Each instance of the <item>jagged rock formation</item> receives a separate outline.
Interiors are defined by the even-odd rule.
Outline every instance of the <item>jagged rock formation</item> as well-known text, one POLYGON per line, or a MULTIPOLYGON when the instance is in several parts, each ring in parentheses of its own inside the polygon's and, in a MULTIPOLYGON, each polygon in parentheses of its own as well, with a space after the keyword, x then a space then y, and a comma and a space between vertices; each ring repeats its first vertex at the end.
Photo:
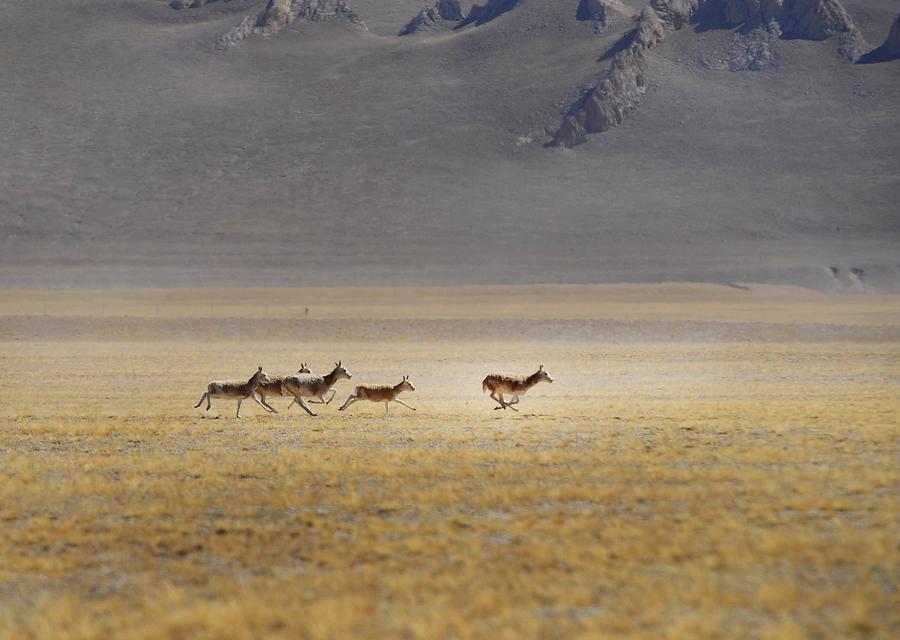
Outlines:
POLYGON ((782 36, 780 28, 776 22, 772 21, 765 28, 758 27, 748 31, 736 30, 732 35, 733 39, 730 49, 724 53, 720 50, 711 52, 710 57, 702 56, 697 59, 698 66, 711 69, 735 71, 758 71, 768 68, 774 64, 777 58, 778 41, 782 36))
POLYGON ((809 39, 820 40, 852 28, 852 22, 844 8, 835 0, 721 0, 722 14, 726 27, 766 25, 773 20, 778 22, 783 32, 787 35, 809 39))
POLYGON ((464 19, 464 15, 459 0, 438 0, 433 6, 424 8, 411 20, 404 27, 398 35, 408 35, 425 29, 437 27, 443 22, 450 22, 457 23, 464 19))
POLYGON ((785 37, 815 40, 824 40, 833 36, 839 36, 839 54, 851 60, 858 59, 866 47, 861 34, 845 9, 837 0, 719 0, 721 4, 721 15, 726 26, 750 28, 765 26, 775 21, 785 37))
MULTIPOLYGON (((345 19, 363 30, 367 30, 365 23, 343 0, 269 0, 265 9, 257 17, 245 16, 240 23, 226 33, 214 43, 217 48, 226 48, 236 45, 253 34, 271 35, 298 19, 317 22, 339 17, 345 19)), ((205 0, 212 3, 217 0, 205 0)))
POLYGON ((582 21, 590 21, 595 34, 601 32, 607 29, 612 18, 612 14, 617 13, 628 16, 634 16, 637 12, 626 5, 620 0, 580 0, 576 12, 576 19, 582 21))
POLYGON ((859 63, 870 63, 883 62, 900 58, 900 14, 898 14, 885 41, 882 45, 859 58, 859 63))
POLYGON ((473 23, 480 25, 484 24, 513 9, 519 4, 521 0, 490 0, 484 5, 473 5, 468 14, 458 27, 459 28, 466 26, 473 23))
POLYGON ((317 22, 337 17, 343 17, 352 23, 365 29, 365 25, 361 18, 342 0, 270 0, 266 8, 257 20, 256 28, 265 33, 274 33, 295 20, 299 19, 317 22))
POLYGON ((223 49, 236 45, 248 37, 254 32, 257 18, 250 16, 245 16, 238 25, 227 32, 220 38, 215 43, 216 48, 223 49))
POLYGON ((675 30, 679 30, 689 23, 698 10, 701 4, 700 0, 651 0, 649 5, 657 14, 660 20, 666 25, 675 30))
POLYGON ((652 5, 642 9, 636 28, 624 37, 627 45, 615 54, 608 72, 585 97, 576 110, 565 118, 554 139, 554 143, 572 147, 585 142, 588 133, 602 132, 621 123, 628 112, 637 107, 646 89, 644 76, 647 63, 647 51, 666 36, 666 26, 652 5))
POLYGON ((616 52, 608 71, 590 91, 571 108, 554 137, 553 144, 571 147, 586 141, 587 134, 605 131, 620 124, 628 113, 637 107, 645 91, 645 75, 649 50, 670 31, 677 30, 698 19, 698 13, 702 10, 707 21, 712 15, 714 25, 755 29, 736 52, 733 70, 764 68, 773 58, 768 36, 820 40, 839 35, 839 54, 851 60, 858 59, 865 43, 860 33, 838 0, 705 0, 651 0, 641 13, 636 27, 610 50, 616 52))

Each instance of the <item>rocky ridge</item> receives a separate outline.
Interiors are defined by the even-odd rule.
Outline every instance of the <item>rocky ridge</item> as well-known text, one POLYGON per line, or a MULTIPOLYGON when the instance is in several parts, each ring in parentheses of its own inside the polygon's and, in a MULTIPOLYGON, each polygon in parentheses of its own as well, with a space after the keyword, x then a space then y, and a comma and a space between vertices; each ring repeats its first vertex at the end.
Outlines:
POLYGON ((824 40, 838 35, 838 54, 852 61, 856 61, 867 47, 861 34, 844 7, 838 0, 721 0, 720 13, 724 26, 731 28, 738 27, 748 29, 776 24, 783 37, 813 40, 824 40))
MULTIPOLYGON (((605 75, 570 112, 563 121, 554 138, 554 144, 572 147, 585 142, 589 133, 601 132, 621 124, 627 113, 637 107, 646 90, 645 73, 647 65, 647 53, 654 45, 665 38, 667 28, 677 28, 674 24, 681 24, 679 6, 670 11, 660 13, 651 5, 642 10, 635 28, 625 36, 614 48, 621 49, 613 56, 611 66, 605 75)), ((675 0, 678 5, 684 4, 679 0, 675 0)))
POLYGON ((764 68, 772 59, 770 41, 772 36, 816 40, 838 36, 838 54, 851 61, 858 60, 865 47, 865 41, 842 5, 835 0, 652 0, 639 16, 636 27, 622 38, 610 51, 615 51, 610 67, 590 91, 571 107, 557 131, 551 144, 572 147, 585 142, 588 134, 603 132, 622 123, 627 114, 637 108, 646 90, 645 76, 649 50, 670 32, 676 31, 693 22, 702 22, 711 27, 740 28, 749 35, 745 46, 739 47, 739 61, 728 67, 733 71, 764 68))
POLYGON ((615 14, 632 17, 636 16, 638 12, 624 4, 621 0, 580 0, 576 12, 576 19, 580 21, 590 21, 595 34, 605 31, 609 26, 615 14))
POLYGON ((343 18, 362 30, 367 30, 365 23, 343 0, 269 0, 264 10, 257 16, 245 16, 238 25, 227 32, 215 43, 218 48, 225 48, 236 45, 252 34, 271 35, 297 20, 320 22, 336 18, 343 18))
POLYGON ((356 25, 365 29, 365 25, 361 18, 342 0, 271 0, 259 18, 256 27, 264 32, 273 33, 299 19, 314 22, 319 22, 338 17, 344 18, 356 25))
POLYGON ((407 35, 421 31, 438 27, 442 24, 458 23, 465 18, 459 0, 438 0, 433 6, 423 8, 414 18, 409 21, 399 33, 400 36, 407 35))

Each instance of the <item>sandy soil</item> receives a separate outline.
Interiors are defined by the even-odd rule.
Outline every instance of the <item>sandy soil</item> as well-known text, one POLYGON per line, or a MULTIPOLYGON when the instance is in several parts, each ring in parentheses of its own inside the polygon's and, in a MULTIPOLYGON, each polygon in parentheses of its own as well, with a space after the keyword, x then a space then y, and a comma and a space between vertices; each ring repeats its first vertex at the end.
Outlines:
POLYGON ((896 298, 816 295, 780 290, 663 286, 421 290, 12 292, 6 297, 0 318, 0 638, 470 637, 801 638, 894 637, 898 624, 900 501, 900 341, 896 298), (247 402, 236 420, 233 402, 215 401, 209 414, 193 407, 209 378, 246 378, 258 364, 283 375, 305 362, 323 372, 338 358, 354 375, 337 385, 337 399, 312 418, 275 398, 276 416, 247 402), (490 369, 528 373, 539 363, 556 377, 525 396, 519 413, 494 410, 479 385, 490 369), (418 410, 359 403, 343 414, 336 410, 356 382, 395 383, 407 373, 418 389, 404 398, 418 410), (589 331, 561 336, 551 329, 567 322, 588 323, 589 331), (627 339, 603 325, 638 326, 627 339), (364 337, 349 329, 375 324, 364 337))

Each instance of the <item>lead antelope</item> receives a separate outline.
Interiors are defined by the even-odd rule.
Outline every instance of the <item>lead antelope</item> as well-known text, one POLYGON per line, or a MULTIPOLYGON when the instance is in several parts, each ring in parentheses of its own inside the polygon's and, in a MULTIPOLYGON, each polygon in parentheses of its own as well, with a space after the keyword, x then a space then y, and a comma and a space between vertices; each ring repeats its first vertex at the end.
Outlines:
POLYGON ((409 382, 409 376, 404 376, 401 382, 395 385, 358 385, 338 411, 344 410, 353 403, 360 400, 367 400, 375 402, 383 401, 385 406, 386 413, 388 413, 389 402, 395 401, 415 411, 415 408, 400 400, 398 396, 402 391, 415 391, 415 387, 409 382))
MULTIPOLYGON (((283 382, 287 376, 281 376, 271 377, 270 375, 269 382, 260 384, 255 391, 265 406, 271 408, 265 399, 269 396, 287 396, 292 395, 283 389, 283 382)), ((307 374, 311 372, 306 363, 302 363, 296 374, 307 374)))
POLYGON ((508 408, 518 411, 513 405, 519 403, 519 396, 524 394, 541 381, 553 382, 553 378, 544 369, 542 364, 536 372, 528 376, 519 376, 503 374, 490 374, 482 381, 483 391, 489 391, 491 398, 498 402, 500 406, 494 408, 495 410, 508 408), (512 394, 513 398, 508 403, 504 398, 504 394, 512 394))
POLYGON ((205 411, 210 410, 212 398, 221 399, 237 399, 236 417, 239 417, 240 408, 243 400, 250 397, 267 411, 273 413, 277 413, 273 408, 261 402, 256 393, 258 386, 262 383, 267 383, 271 380, 260 365, 257 370, 246 383, 231 381, 213 381, 208 383, 206 392, 202 396, 194 408, 199 408, 205 399, 207 403, 205 411))
POLYGON ((335 367, 328 375, 320 376, 310 373, 299 373, 295 375, 285 377, 282 383, 283 394, 294 396, 291 406, 296 401, 311 417, 316 415, 304 402, 303 397, 316 398, 322 403, 327 404, 330 400, 326 401, 324 397, 339 379, 352 379, 352 375, 345 369, 340 362, 335 363, 335 367))

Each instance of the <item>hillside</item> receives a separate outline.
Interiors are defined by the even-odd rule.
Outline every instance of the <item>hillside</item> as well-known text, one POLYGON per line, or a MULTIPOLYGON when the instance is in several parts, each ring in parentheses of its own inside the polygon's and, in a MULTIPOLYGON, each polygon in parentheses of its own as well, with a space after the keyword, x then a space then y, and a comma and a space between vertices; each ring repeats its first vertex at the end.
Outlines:
POLYGON ((890 0, 822 3, 835 21, 806 30, 809 6, 797 0, 777 16, 727 13, 728 3, 653 2, 663 35, 641 54, 639 90, 612 127, 585 133, 578 146, 554 145, 566 120, 588 104, 634 36, 645 3, 514 0, 460 3, 461 20, 443 18, 436 4, 428 25, 399 36, 426 4, 407 0, 212 0, 171 4, 160 0, 48 0, 0 6, 0 145, 0 286, 419 284, 647 280, 769 281, 829 288, 828 266, 838 266, 845 286, 849 267, 864 268, 868 283, 882 291, 900 290, 900 174, 900 65, 889 37, 898 7, 890 0))

